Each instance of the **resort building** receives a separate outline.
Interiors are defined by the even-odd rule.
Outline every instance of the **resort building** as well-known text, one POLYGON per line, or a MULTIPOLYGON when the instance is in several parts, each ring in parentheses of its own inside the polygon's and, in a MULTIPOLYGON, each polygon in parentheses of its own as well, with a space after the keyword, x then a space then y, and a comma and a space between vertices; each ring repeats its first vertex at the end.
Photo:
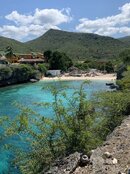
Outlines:
POLYGON ((49 76, 49 75, 53 77, 57 77, 61 75, 61 70, 48 70, 46 74, 49 76))
POLYGON ((28 64, 35 65, 40 63, 44 63, 44 60, 39 58, 40 59, 29 59, 21 58, 18 62, 21 64, 28 64))
POLYGON ((17 53, 13 53, 18 57, 19 57, 20 60, 22 58, 27 59, 44 59, 44 58, 43 54, 38 52, 39 53, 35 52, 31 52, 30 54, 25 54, 17 53))

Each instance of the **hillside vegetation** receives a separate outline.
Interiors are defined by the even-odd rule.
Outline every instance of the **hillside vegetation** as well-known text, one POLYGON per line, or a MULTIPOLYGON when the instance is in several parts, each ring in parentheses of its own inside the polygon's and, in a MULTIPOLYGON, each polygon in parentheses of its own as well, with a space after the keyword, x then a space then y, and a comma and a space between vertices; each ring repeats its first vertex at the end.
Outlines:
POLYGON ((118 39, 128 45, 129 48, 130 46, 130 36, 127 36, 125 37, 120 38, 118 39))
POLYGON ((28 47, 28 46, 21 42, 17 41, 13 39, 8 38, 0 36, 0 51, 5 51, 5 49, 8 45, 9 46, 13 49, 14 52, 23 53, 29 53, 31 49, 29 48, 28 47))
POLYGON ((31 41, 24 43, 11 39, 3 37, 0 37, 0 51, 3 51, 8 46, 12 47, 14 51, 12 52, 23 53, 37 52, 35 51, 42 52, 42 53, 47 50, 55 51, 64 52, 71 58, 74 60, 84 60, 88 58, 97 59, 109 59, 118 58, 119 53, 121 52, 129 46, 125 43, 117 39, 116 39, 109 37, 102 36, 94 34, 83 33, 65 32, 67 31, 54 30, 52 29, 50 30, 40 37, 31 41))
POLYGON ((88 58, 92 58, 99 59, 104 58, 102 59, 113 58, 118 57, 118 55, 126 46, 124 43, 116 39, 110 37, 100 36, 95 34, 81 33, 65 32, 67 31, 53 30, 52 29, 50 30, 40 37, 34 40, 27 42, 26 45, 34 50, 35 49, 38 51, 44 51, 48 50, 64 52, 68 54, 72 59, 80 59, 80 60, 88 58))

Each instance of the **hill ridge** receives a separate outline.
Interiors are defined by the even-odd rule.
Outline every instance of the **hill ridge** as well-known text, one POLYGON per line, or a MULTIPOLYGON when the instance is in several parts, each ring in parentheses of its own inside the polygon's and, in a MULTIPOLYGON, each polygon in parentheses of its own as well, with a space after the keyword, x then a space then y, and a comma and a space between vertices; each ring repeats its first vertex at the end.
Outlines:
POLYGON ((124 36, 126 37, 122 37, 118 39, 128 45, 129 48, 130 46, 130 36, 124 36))
POLYGON ((101 36, 96 34, 90 33, 81 33, 69 32, 60 30, 56 30, 52 29, 48 31, 43 35, 36 39, 26 42, 26 46, 27 45, 33 49, 44 51, 48 50, 66 52, 71 58, 76 59, 80 59, 93 58, 97 59, 102 58, 113 58, 118 57, 119 53, 126 47, 125 43, 117 39, 107 36, 101 36))
POLYGON ((47 50, 57 51, 64 52, 71 58, 74 60, 76 59, 79 60, 83 60, 88 58, 97 59, 110 59, 117 58, 120 52, 124 50, 124 49, 128 47, 128 45, 124 43, 124 42, 114 38, 107 36, 101 36, 96 34, 90 33, 85 33, 71 32, 60 30, 50 29, 45 33, 41 36, 35 39, 25 42, 21 42, 14 39, 12 39, 4 37, 0 37, 0 50, 5 50, 6 46, 11 46, 14 50, 14 52, 24 53, 35 52, 42 52, 42 53, 47 50))
POLYGON ((18 41, 14 39, 2 36, 0 36, 0 51, 4 51, 5 50, 7 46, 11 46, 13 48, 14 52, 20 52, 18 53, 28 52, 26 53, 30 52, 31 47, 30 49, 29 47, 25 45, 25 43, 18 41))

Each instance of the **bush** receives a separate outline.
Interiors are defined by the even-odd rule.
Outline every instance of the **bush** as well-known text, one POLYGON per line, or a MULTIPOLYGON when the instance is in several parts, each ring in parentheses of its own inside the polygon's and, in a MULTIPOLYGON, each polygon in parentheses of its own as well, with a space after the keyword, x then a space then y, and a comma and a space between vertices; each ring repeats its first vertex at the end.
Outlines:
POLYGON ((117 81, 118 86, 119 84, 120 89, 125 90, 129 90, 130 92, 130 67, 128 66, 126 71, 124 71, 124 73, 122 75, 122 79, 117 81))
POLYGON ((0 69, 0 81, 8 80, 12 75, 12 71, 10 67, 8 66, 1 66, 0 69))
POLYGON ((41 73, 46 74, 47 70, 47 67, 43 64, 38 64, 38 69, 41 73))
POLYGON ((97 125, 97 132, 99 132, 99 136, 105 140, 106 136, 111 133, 114 129, 116 127, 120 125, 122 121, 125 117, 126 116, 130 114, 130 92, 118 91, 114 92, 108 92, 98 93, 95 98, 95 107, 98 108, 96 114, 97 114, 97 118, 100 118, 100 122, 99 127, 97 125))
POLYGON ((86 71, 90 70, 89 69, 89 67, 87 63, 79 63, 75 64, 75 66, 76 67, 81 70, 86 71))
POLYGON ((128 49, 124 50, 124 51, 119 54, 121 55, 119 55, 122 60, 125 64, 130 64, 130 49, 128 49))
POLYGON ((32 77, 34 73, 34 68, 30 65, 22 64, 18 64, 20 65, 12 65, 11 68, 13 72, 13 77, 12 78, 17 82, 25 82, 29 80, 31 77, 32 79, 32 77))
POLYGON ((50 69, 57 70, 59 69, 63 71, 67 71, 67 69, 73 65, 72 61, 65 53, 61 53, 57 51, 55 53, 54 51, 52 57, 49 61, 50 65, 50 69))

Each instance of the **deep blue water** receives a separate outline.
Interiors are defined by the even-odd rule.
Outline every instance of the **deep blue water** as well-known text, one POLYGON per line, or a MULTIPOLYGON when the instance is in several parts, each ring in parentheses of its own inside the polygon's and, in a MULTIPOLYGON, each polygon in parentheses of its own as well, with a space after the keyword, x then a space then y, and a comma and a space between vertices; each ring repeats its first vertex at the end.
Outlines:
MULTIPOLYGON (((34 106, 34 102, 52 102, 53 99, 51 93, 47 90, 46 89, 46 87, 50 85, 55 85, 59 90, 61 87, 61 85, 66 85, 69 87, 66 89, 66 93, 71 97, 75 89, 79 89, 79 88, 83 81, 65 81, 59 82, 49 81, 47 82, 43 81, 39 81, 41 82, 27 84, 17 85, 1 88, 0 89, 0 117, 7 115, 10 117, 10 120, 14 118, 19 112, 19 110, 15 107, 13 103, 17 102, 34 109, 37 112, 46 116, 50 116, 52 111, 49 109, 45 109, 38 107, 34 106), (41 89, 44 87, 45 89, 41 89)), ((13 168, 10 167, 11 151, 6 151, 2 149, 2 144, 5 142, 0 142, 0 174, 17 174, 19 173, 17 169, 13 168)), ((109 90, 108 86, 104 85, 109 81, 99 80, 94 80, 96 81, 92 81, 89 85, 85 86, 85 90, 90 98, 91 94, 97 91, 105 90, 109 90)), ((13 140, 7 140, 8 141, 12 141, 14 145, 15 144, 18 145, 20 144, 18 140, 14 138, 13 140)), ((25 147, 26 146, 21 144, 21 146, 25 147)))

